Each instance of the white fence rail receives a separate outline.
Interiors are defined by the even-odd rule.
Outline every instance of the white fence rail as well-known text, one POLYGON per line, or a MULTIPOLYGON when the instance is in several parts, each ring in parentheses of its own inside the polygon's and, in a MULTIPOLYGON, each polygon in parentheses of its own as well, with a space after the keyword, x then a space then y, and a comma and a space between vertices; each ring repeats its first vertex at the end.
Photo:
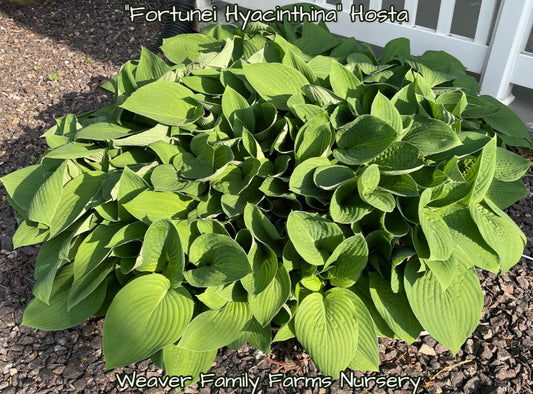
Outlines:
MULTIPOLYGON (((533 20, 533 0, 501 0, 499 7, 497 0, 481 0, 478 19, 473 39, 452 33, 456 0, 441 0, 437 24, 434 29, 416 25, 417 17, 420 3, 428 0, 404 0, 404 9, 410 12, 409 22, 353 22, 350 14, 351 4, 360 2, 349 0, 338 0, 343 6, 343 11, 339 12, 337 22, 328 24, 331 31, 336 34, 354 37, 358 40, 382 47, 393 38, 404 37, 410 39, 413 54, 420 54, 428 50, 443 50, 455 56, 472 72, 481 74, 481 93, 491 95, 508 104, 514 99, 511 92, 513 83, 533 89, 533 53, 524 52, 531 32, 533 20)), ((282 0, 278 1, 266 0, 258 1, 248 0, 225 1, 250 9, 272 10, 276 7, 296 3, 296 0, 282 0)), ((305 2, 320 5, 321 7, 334 9, 335 5, 326 0, 304 0, 305 2)), ((383 6, 382 0, 369 0, 369 9, 380 10, 383 6)))

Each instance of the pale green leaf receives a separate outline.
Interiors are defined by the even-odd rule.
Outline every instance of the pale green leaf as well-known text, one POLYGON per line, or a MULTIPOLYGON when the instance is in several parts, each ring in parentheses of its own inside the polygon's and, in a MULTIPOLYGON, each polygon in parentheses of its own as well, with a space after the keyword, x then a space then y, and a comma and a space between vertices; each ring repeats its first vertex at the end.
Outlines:
POLYGON ((31 245, 43 242, 48 238, 49 234, 49 230, 40 228, 32 222, 22 221, 18 227, 13 237, 13 248, 16 249, 20 247, 31 245))
POLYGON ((331 68, 329 76, 331 86, 334 92, 341 97, 346 98, 352 96, 359 85, 360 86, 362 82, 351 72, 344 66, 336 61, 331 61, 331 68))
POLYGON ((162 81, 156 81, 140 88, 133 93, 121 106, 123 108, 134 113, 147 117, 163 124, 179 126, 191 123, 203 114, 203 110, 200 114, 196 108, 200 108, 189 99, 194 93, 187 88, 174 82, 162 81))
POLYGON ((492 249, 497 253, 500 258, 501 272, 502 274, 506 272, 519 261, 523 252, 525 246, 525 242, 523 234, 519 228, 510 218, 506 219, 497 214, 485 203, 481 203, 470 205, 470 213, 472 218, 476 224, 483 238, 492 249))
POLYGON ((498 255, 484 240, 477 225, 473 220, 470 214, 468 207, 458 204, 454 204, 438 211, 448 226, 455 247, 454 250, 461 249, 461 255, 467 259, 462 262, 470 266, 475 266, 498 274, 500 267, 500 263, 498 255))
POLYGON ((216 350, 233 342, 241 336, 246 325, 252 317, 250 309, 247 303, 243 302, 230 302, 222 310, 209 310, 201 313, 192 320, 186 329, 179 344, 180 347, 191 351, 200 352, 216 350))
POLYGON ((58 208, 63 192, 63 184, 66 173, 67 163, 65 160, 41 186, 34 195, 28 210, 28 217, 31 221, 45 224, 50 226, 55 213, 58 208))
POLYGON ((182 246, 178 231, 173 223, 167 219, 159 219, 152 223, 146 231, 140 253, 139 263, 134 268, 139 271, 154 272, 157 270, 159 272, 163 271, 165 275, 170 280, 173 287, 181 281, 185 264, 184 252, 182 246))
POLYGON ((252 272, 241 279, 241 283, 248 293, 255 295, 260 293, 267 288, 274 278, 278 269, 278 260, 276 255, 272 249, 269 246, 261 244, 253 243, 248 256, 250 262, 252 266, 252 272))
POLYGON ((160 219, 185 219, 194 201, 189 198, 181 194, 164 192, 158 192, 145 190, 129 201, 121 205, 136 218, 148 224, 160 219))
POLYGON ((158 56, 146 48, 142 47, 141 50, 141 54, 138 65, 136 69, 135 80, 138 86, 142 86, 145 84, 156 80, 163 76, 170 68, 161 57, 158 56))
POLYGON ((200 53, 219 52, 222 48, 223 43, 210 36, 202 34, 179 34, 173 37, 164 39, 161 49, 169 60, 175 64, 188 63, 196 61, 200 57, 200 53))
POLYGON ((115 296, 107 312, 103 330, 103 347, 107 369, 130 364, 144 359, 161 349, 177 341, 185 330, 193 315, 194 303, 190 295, 186 289, 181 287, 176 289, 171 288, 169 279, 159 274, 151 274, 136 278, 124 286, 115 296))
POLYGON ((205 287, 218 286, 236 281, 246 276, 251 270, 247 255, 238 243, 226 235, 210 233, 201 235, 195 239, 190 248, 189 261, 198 267, 184 272, 187 283, 197 287, 205 287))
POLYGON ((483 306, 483 293, 475 269, 459 262, 458 271, 454 279, 447 289, 443 290, 439 282, 430 270, 420 273, 418 271, 418 264, 413 260, 408 262, 405 272, 404 285, 409 303, 414 313, 424 329, 428 331, 432 337, 456 354, 462 345, 475 329, 480 319, 483 306))
POLYGON ((359 278, 368 261, 368 248, 364 238, 360 233, 346 239, 337 246, 326 262, 324 268, 332 286, 343 287, 349 287, 355 284, 359 278))
POLYGON ((22 210, 27 211, 35 194, 44 182, 47 169, 45 165, 37 164, 13 172, 5 176, 0 179, 4 185, 10 197, 22 210))
POLYGON ((403 124, 400 113, 388 98, 380 92, 379 90, 372 103, 371 110, 371 115, 375 116, 387 122, 398 134, 402 134, 403 130, 403 124))
POLYGON ((149 129, 124 138, 114 139, 113 144, 115 148, 126 146, 147 146, 160 141, 169 143, 171 139, 167 136, 168 134, 169 127, 161 124, 159 124, 149 129))
POLYGON ((350 364, 357 348, 358 332, 358 326, 356 318, 356 309, 349 295, 345 295, 348 290, 340 289, 334 289, 337 291, 329 291, 324 296, 319 293, 313 293, 304 298, 295 313, 294 323, 296 336, 318 367, 325 375, 336 376, 350 364))
POLYGON ((276 63, 258 63, 243 66, 244 74, 248 81, 262 98, 268 102, 273 104, 276 108, 283 110, 288 110, 287 101, 292 94, 302 93, 302 89, 308 82, 304 75, 295 69, 285 65, 276 63), (264 77, 268 74, 268 78, 264 77))
POLYGON ((280 310, 289 297, 291 289, 291 281, 288 273, 284 266, 280 265, 274 278, 264 290, 256 295, 251 293, 247 296, 252 313, 257 320, 263 327, 267 326, 280 310))
POLYGON ((37 328, 43 330, 63 330, 78 325, 97 312, 104 301, 106 292, 105 286, 101 286, 90 295, 71 309, 67 309, 67 300, 73 277, 72 266, 68 265, 61 270, 55 279, 48 304, 37 298, 31 300, 24 312, 22 325, 37 328))
POLYGON ((422 330, 422 327, 413 313, 405 293, 394 293, 387 282, 376 272, 369 272, 370 286, 370 292, 373 302, 381 316, 398 337, 410 344, 416 340, 422 330))
POLYGON ((350 369, 358 370, 379 371, 379 358, 378 341, 373 319, 364 302, 353 292, 347 293, 355 307, 356 317, 358 325, 358 344, 357 349, 353 358, 349 365, 350 369))
POLYGON ((329 153, 329 149, 333 143, 334 135, 327 114, 323 113, 307 121, 299 130, 294 143, 295 155, 295 159, 299 161, 305 161, 306 159, 323 156, 329 153))
POLYGON ((298 253, 309 263, 313 265, 324 265, 330 253, 343 241, 344 236, 340 228, 334 223, 316 214, 298 211, 294 211, 289 214, 287 221, 287 230, 289 237, 298 253))
POLYGON ((197 381, 202 373, 207 373, 215 360, 217 354, 217 350, 213 350, 202 352, 191 351, 180 347, 178 342, 178 345, 173 344, 169 345, 162 349, 163 367, 169 376, 185 377, 191 377, 191 379, 187 379, 185 386, 189 386, 197 381))
POLYGON ((389 124, 382 120, 371 115, 361 115, 355 120, 347 124, 337 131, 336 138, 338 148, 333 150, 334 157, 342 163, 353 165, 362 164, 371 160, 378 156, 387 149, 396 137, 397 133, 389 124))
POLYGON ((447 151, 461 144, 461 142, 453 129, 448 125, 440 120, 419 116, 415 116, 412 126, 402 138, 402 140, 411 144, 418 148, 425 156, 447 151))
POLYGON ((104 173, 95 171, 83 174, 73 179, 66 184, 61 194, 58 206, 50 222, 50 237, 53 237, 68 227, 84 213, 88 210, 90 202, 97 194, 100 190, 103 182, 108 176, 104 173))

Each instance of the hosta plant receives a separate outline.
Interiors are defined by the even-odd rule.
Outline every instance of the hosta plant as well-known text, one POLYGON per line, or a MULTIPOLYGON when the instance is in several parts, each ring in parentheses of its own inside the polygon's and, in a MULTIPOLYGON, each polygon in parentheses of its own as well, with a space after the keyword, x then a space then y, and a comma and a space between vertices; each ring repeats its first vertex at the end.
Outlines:
POLYGON ((143 49, 139 60, 129 61, 104 88, 115 94, 114 103, 81 116, 65 115, 45 135, 49 147, 38 163, 2 178, 20 224, 14 238, 14 247, 42 243, 35 267, 34 298, 25 309, 23 325, 57 331, 79 324, 93 315, 105 315, 103 346, 107 369, 122 366, 150 357, 170 374, 195 376, 209 369, 219 348, 229 346, 237 348, 246 342, 268 353, 273 342, 297 338, 323 373, 335 377, 344 369, 378 370, 377 336, 394 337, 412 343, 424 329, 455 354, 478 323, 484 299, 475 268, 503 274, 519 261, 526 237, 503 210, 528 193, 520 179, 531 164, 506 146, 530 146, 528 132, 516 115, 493 98, 476 94, 478 86, 456 59, 443 52, 430 51, 421 56, 411 56, 407 39, 391 40, 380 57, 351 39, 335 38, 323 25, 278 23, 271 25, 251 25, 245 32, 234 26, 212 26, 197 34, 185 34, 163 41, 164 60, 143 49))

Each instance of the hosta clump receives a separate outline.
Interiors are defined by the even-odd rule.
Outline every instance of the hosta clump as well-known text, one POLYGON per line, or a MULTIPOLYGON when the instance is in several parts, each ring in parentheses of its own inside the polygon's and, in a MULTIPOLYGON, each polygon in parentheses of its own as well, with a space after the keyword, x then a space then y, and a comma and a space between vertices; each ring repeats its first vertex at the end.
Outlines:
POLYGON ((108 369, 151 357, 171 374, 195 376, 209 369, 219 347, 240 347, 245 341, 268 353, 272 342, 296 337, 323 373, 336 377, 344 368, 378 370, 377 336, 396 337, 412 343, 423 329, 455 353, 476 327, 484 301, 475 267, 497 273, 507 272, 520 258, 526 239, 515 224, 502 210, 528 193, 520 179, 531 164, 505 146, 530 146, 528 132, 516 115, 493 98, 476 96, 477 85, 458 61, 446 53, 430 51, 419 57, 411 56, 407 39, 390 41, 380 58, 351 39, 334 38, 321 24, 254 26, 244 32, 232 26, 218 26, 165 40, 162 48, 168 62, 143 49, 140 60, 127 62, 116 77, 103 87, 115 93, 115 102, 89 114, 63 117, 45 136, 50 147, 38 163, 2 178, 21 224, 14 237, 15 247, 43 242, 35 266, 35 297, 26 308, 23 324, 51 331, 76 325, 95 314, 105 315, 103 345, 108 369))

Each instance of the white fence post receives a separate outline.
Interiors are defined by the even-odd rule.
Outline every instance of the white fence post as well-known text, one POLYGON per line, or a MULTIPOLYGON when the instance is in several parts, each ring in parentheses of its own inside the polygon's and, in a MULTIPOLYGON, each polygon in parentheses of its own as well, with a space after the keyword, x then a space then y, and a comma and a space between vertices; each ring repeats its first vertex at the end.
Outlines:
POLYGON ((454 13, 455 5, 455 0, 442 0, 441 3, 439 13, 438 21, 436 31, 439 34, 443 34, 445 35, 450 34, 454 13))
POLYGON ((533 0, 503 0, 494 30, 493 39, 490 45, 489 52, 481 81, 481 93, 491 95, 495 97, 506 104, 510 104, 513 100, 511 81, 515 64, 521 51, 523 51, 527 42, 529 22, 533 6, 533 0))

